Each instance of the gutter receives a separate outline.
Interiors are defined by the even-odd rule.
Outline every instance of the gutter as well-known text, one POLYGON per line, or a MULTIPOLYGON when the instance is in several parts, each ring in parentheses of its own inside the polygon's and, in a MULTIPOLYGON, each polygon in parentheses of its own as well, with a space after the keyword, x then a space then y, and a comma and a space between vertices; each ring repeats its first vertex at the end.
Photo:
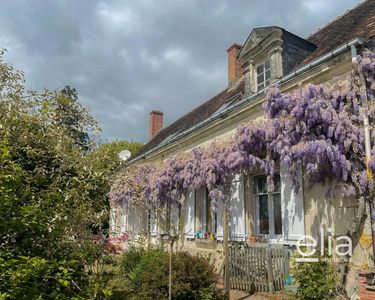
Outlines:
MULTIPOLYGON (((252 94, 240 101, 235 103, 217 114, 215 114, 185 131, 177 135, 166 143, 161 143, 157 146, 149 150, 140 156, 133 159, 128 162, 128 164, 132 164, 142 159, 144 159, 150 154, 178 140, 196 130, 210 123, 215 120, 224 116, 240 107, 241 107, 257 99, 259 95, 264 95, 266 89, 264 89, 254 94, 252 94)), ((360 37, 353 40, 320 57, 314 60, 310 63, 295 71, 282 78, 274 83, 278 85, 284 84, 290 81, 296 77, 329 60, 351 49, 352 45, 353 46, 363 45, 363 41, 360 37)))

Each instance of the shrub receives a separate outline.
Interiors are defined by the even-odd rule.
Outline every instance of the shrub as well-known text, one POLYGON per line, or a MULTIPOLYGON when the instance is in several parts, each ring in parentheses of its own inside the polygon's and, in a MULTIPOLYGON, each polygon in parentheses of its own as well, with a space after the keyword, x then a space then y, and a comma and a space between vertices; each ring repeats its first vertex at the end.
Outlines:
POLYGON ((131 273, 136 266, 138 265, 141 260, 142 255, 144 254, 146 250, 142 247, 137 247, 133 245, 131 245, 124 253, 121 260, 121 270, 122 272, 125 276, 131 273))
POLYGON ((218 278, 214 271, 214 267, 210 264, 209 259, 197 256, 193 256, 185 252, 178 252, 173 256, 172 265, 173 296, 174 294, 176 299, 201 299, 203 295, 208 297, 211 293, 212 299, 216 299, 214 297, 216 293, 213 288, 215 285, 218 278))
POLYGON ((77 261, 65 261, 49 260, 38 257, 18 257, 20 258, 5 260, 0 258, 0 299, 43 299, 46 297, 53 299, 104 299, 111 294, 106 290, 102 289, 100 283, 94 277, 90 277, 84 272, 83 265, 77 261))
POLYGON ((138 264, 137 264, 129 275, 131 289, 135 295, 140 298, 151 299, 164 299, 168 298, 168 281, 169 283, 168 272, 169 268, 168 265, 169 261, 167 253, 157 250, 150 250, 143 254, 138 264))
POLYGON ((334 292, 335 287, 336 283, 336 272, 334 267, 329 257, 322 257, 317 255, 311 256, 319 259, 319 262, 299 262, 293 261, 294 265, 291 271, 298 285, 297 290, 297 295, 300 299, 309 300, 316 300, 323 299, 334 292))
MULTIPOLYGON (((124 271, 125 267, 129 272, 127 276, 130 290, 134 299, 168 299, 169 275, 169 253, 158 250, 137 250, 133 249, 123 256, 122 267, 124 271)), ((180 299, 221 299, 219 291, 215 287, 217 277, 212 266, 207 259, 197 256, 193 256, 185 252, 178 252, 173 254, 172 261, 172 298, 177 300, 180 299)))

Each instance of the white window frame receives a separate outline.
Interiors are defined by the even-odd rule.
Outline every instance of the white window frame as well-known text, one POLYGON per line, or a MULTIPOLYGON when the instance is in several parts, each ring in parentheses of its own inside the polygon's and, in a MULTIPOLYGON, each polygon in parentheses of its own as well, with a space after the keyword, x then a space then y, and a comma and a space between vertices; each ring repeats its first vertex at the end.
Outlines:
POLYGON ((156 209, 154 208, 149 208, 147 212, 148 223, 147 226, 151 236, 157 236, 159 231, 158 228, 158 221, 159 217, 156 209))
POLYGON ((229 233, 229 239, 232 241, 244 241, 246 238, 246 231, 245 210, 244 187, 244 173, 239 173, 235 175, 235 176, 232 182, 231 188, 230 203, 231 206, 230 210, 229 233))
MULTIPOLYGON (((255 186, 256 182, 255 181, 256 177, 265 176, 264 174, 253 175, 252 181, 253 180, 253 189, 252 193, 255 203, 255 230, 258 235, 265 236, 267 241, 277 241, 283 238, 283 222, 281 222, 282 230, 281 234, 275 234, 275 225, 274 218, 275 220, 274 203, 274 195, 279 195, 281 201, 282 201, 281 196, 281 191, 273 192, 269 191, 267 186, 267 193, 254 193, 255 186), (265 196, 263 195, 267 196, 268 215, 269 221, 269 230, 268 234, 260 233, 260 207, 259 202, 260 196, 265 196)), ((281 186, 281 181, 280 184, 281 186)))
MULTIPOLYGON (((195 225, 197 222, 198 214, 201 214, 202 220, 198 220, 201 222, 201 234, 207 233, 209 225, 208 222, 209 217, 208 216, 208 212, 211 216, 211 222, 210 227, 212 228, 212 232, 211 233, 217 234, 219 223, 218 225, 217 211, 213 211, 212 206, 212 202, 210 206, 209 203, 209 193, 207 188, 203 188, 200 190, 195 192, 195 199, 194 203, 195 207, 194 209, 195 213, 195 225), (198 209, 197 201, 202 201, 202 205, 198 207, 203 210, 202 211, 198 211, 198 209), (204 199, 199 199, 202 198, 204 199)), ((195 228, 196 233, 199 229, 200 228, 195 228)))
POLYGON ((194 191, 192 191, 186 190, 184 194, 185 200, 183 205, 184 217, 184 229, 186 238, 190 239, 194 239, 195 238, 196 228, 196 215, 195 198, 196 196, 194 191))
POLYGON ((269 58, 268 58, 261 63, 256 65, 255 67, 255 71, 256 75, 255 77, 257 89, 257 91, 259 91, 270 85, 271 77, 271 62, 269 58), (262 73, 259 74, 263 74, 263 82, 259 83, 258 80, 258 68, 261 67, 262 69, 262 73), (270 76, 267 80, 266 76, 266 72, 268 71, 270 72, 270 76), (270 63, 269 64, 269 68, 266 68, 266 62, 270 63))

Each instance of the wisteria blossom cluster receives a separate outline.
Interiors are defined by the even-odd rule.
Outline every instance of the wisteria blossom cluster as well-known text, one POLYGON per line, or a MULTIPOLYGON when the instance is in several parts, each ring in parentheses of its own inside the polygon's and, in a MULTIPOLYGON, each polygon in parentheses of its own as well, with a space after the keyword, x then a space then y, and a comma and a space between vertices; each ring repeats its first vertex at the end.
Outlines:
POLYGON ((142 164, 126 169, 113 184, 109 195, 111 203, 116 204, 125 203, 142 205, 145 200, 150 198, 152 189, 150 182, 151 180, 151 175, 154 174, 157 169, 153 166, 149 164, 142 164))
MULTIPOLYGON (((334 83, 321 85, 309 85, 299 89, 293 93, 284 93, 276 86, 272 86, 268 90, 264 107, 265 119, 240 125, 231 139, 225 143, 214 143, 206 148, 197 147, 186 153, 180 154, 157 165, 140 164, 130 168, 114 184, 110 193, 112 203, 143 201, 147 200, 156 205, 162 205, 166 203, 177 203, 185 190, 197 190, 203 187, 207 187, 213 202, 227 199, 232 181, 236 174, 261 171, 267 175, 268 182, 272 187, 274 174, 283 166, 292 179, 294 188, 299 189, 297 175, 301 171, 311 184, 330 182, 332 187, 328 193, 332 196, 359 196, 373 190, 372 181, 368 179, 364 159, 363 113, 370 114, 370 125, 374 124, 373 113, 363 112, 360 105, 363 95, 354 71, 349 78, 334 80, 334 83)), ((366 53, 358 59, 359 70, 366 76, 368 93, 372 97, 375 74, 375 53, 366 53)), ((375 158, 369 163, 375 171, 375 158)), ((371 138, 375 138, 374 132, 371 138)))
POLYGON ((363 72, 368 83, 373 84, 374 84, 375 80, 375 52, 365 52, 362 56, 358 56, 357 59, 360 71, 363 72))

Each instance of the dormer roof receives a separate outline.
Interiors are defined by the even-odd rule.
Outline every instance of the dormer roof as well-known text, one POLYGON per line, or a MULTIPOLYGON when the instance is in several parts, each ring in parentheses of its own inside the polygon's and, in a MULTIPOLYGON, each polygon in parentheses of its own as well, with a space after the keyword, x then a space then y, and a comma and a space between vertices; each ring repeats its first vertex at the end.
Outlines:
POLYGON ((262 27, 254 28, 246 40, 238 56, 240 58, 244 56, 247 52, 253 49, 263 40, 275 30, 282 30, 282 28, 275 26, 269 26, 265 27, 262 27))

